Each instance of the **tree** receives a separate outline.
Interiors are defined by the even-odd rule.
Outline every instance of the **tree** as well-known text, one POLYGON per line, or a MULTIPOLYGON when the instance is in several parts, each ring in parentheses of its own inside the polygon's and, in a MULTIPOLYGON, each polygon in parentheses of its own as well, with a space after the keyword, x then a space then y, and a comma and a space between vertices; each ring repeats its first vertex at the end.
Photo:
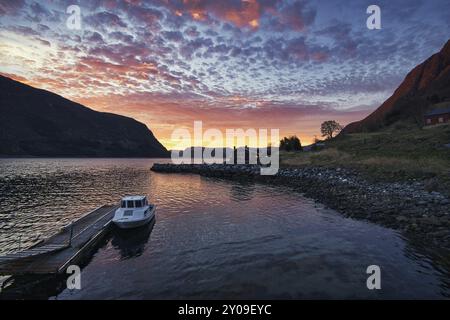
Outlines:
POLYGON ((329 120, 322 123, 321 128, 321 132, 323 137, 326 137, 326 139, 329 139, 333 138, 333 134, 336 133, 340 132, 342 130, 342 126, 340 124, 333 120, 329 120))
POLYGON ((302 149, 301 143, 299 138, 296 136, 291 136, 289 137, 285 137, 281 140, 280 141, 280 147, 279 145, 280 150, 291 151, 301 151, 302 149))

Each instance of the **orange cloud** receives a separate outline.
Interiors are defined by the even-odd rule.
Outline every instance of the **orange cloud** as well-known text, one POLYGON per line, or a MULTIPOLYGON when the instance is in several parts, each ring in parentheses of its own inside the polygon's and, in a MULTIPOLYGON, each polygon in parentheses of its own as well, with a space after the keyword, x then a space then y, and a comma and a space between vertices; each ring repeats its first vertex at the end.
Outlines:
POLYGON ((257 0, 243 0, 238 3, 234 2, 222 1, 200 0, 184 0, 182 7, 173 7, 174 14, 179 16, 183 15, 183 11, 187 12, 194 20, 203 21, 207 20, 209 14, 210 14, 217 18, 231 23, 238 27, 249 27, 253 29, 258 28, 262 9, 261 6, 257 0))

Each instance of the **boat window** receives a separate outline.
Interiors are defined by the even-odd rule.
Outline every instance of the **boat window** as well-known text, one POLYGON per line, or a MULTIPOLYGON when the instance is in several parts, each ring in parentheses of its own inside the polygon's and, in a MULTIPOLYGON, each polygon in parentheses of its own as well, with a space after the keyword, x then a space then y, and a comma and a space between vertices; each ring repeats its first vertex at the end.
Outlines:
POLYGON ((122 199, 121 204, 121 208, 126 208, 126 201, 123 201, 122 199))
POLYGON ((141 200, 136 200, 135 203, 135 207, 137 208, 142 207, 142 204, 141 200))
POLYGON ((127 202, 127 208, 134 208, 134 201, 130 200, 128 201, 127 202))

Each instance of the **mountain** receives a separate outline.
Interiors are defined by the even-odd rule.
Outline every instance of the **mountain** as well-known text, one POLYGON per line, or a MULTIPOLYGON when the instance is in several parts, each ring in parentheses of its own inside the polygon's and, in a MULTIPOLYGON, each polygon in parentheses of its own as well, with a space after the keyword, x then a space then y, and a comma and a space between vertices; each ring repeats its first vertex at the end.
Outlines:
POLYGON ((363 120, 351 123, 345 127, 342 133, 356 133, 366 131, 370 132, 390 125, 400 120, 408 119, 413 120, 418 124, 422 124, 423 115, 430 106, 437 103, 450 100, 450 39, 441 50, 413 69, 407 76, 391 97, 386 100, 381 106, 363 120))
POLYGON ((2 76, 0 76, 0 155, 5 156, 94 157, 168 157, 168 152, 159 142, 145 125, 133 119, 115 114, 98 112, 50 92, 32 87, 2 76))

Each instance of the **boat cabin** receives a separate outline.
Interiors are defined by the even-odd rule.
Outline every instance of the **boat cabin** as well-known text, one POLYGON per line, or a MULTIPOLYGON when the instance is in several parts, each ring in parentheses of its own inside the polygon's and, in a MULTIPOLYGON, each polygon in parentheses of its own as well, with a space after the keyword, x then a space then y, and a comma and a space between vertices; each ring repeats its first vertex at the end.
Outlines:
POLYGON ((121 199, 120 203, 120 207, 115 212, 112 222, 117 226, 122 229, 127 229, 139 227, 144 225, 150 222, 155 216, 156 206, 148 203, 148 200, 146 196, 128 196, 121 199))
POLYGON ((121 201, 121 208, 129 208, 127 209, 141 208, 147 206, 148 206, 148 201, 146 196, 133 196, 131 197, 124 197, 121 201))

